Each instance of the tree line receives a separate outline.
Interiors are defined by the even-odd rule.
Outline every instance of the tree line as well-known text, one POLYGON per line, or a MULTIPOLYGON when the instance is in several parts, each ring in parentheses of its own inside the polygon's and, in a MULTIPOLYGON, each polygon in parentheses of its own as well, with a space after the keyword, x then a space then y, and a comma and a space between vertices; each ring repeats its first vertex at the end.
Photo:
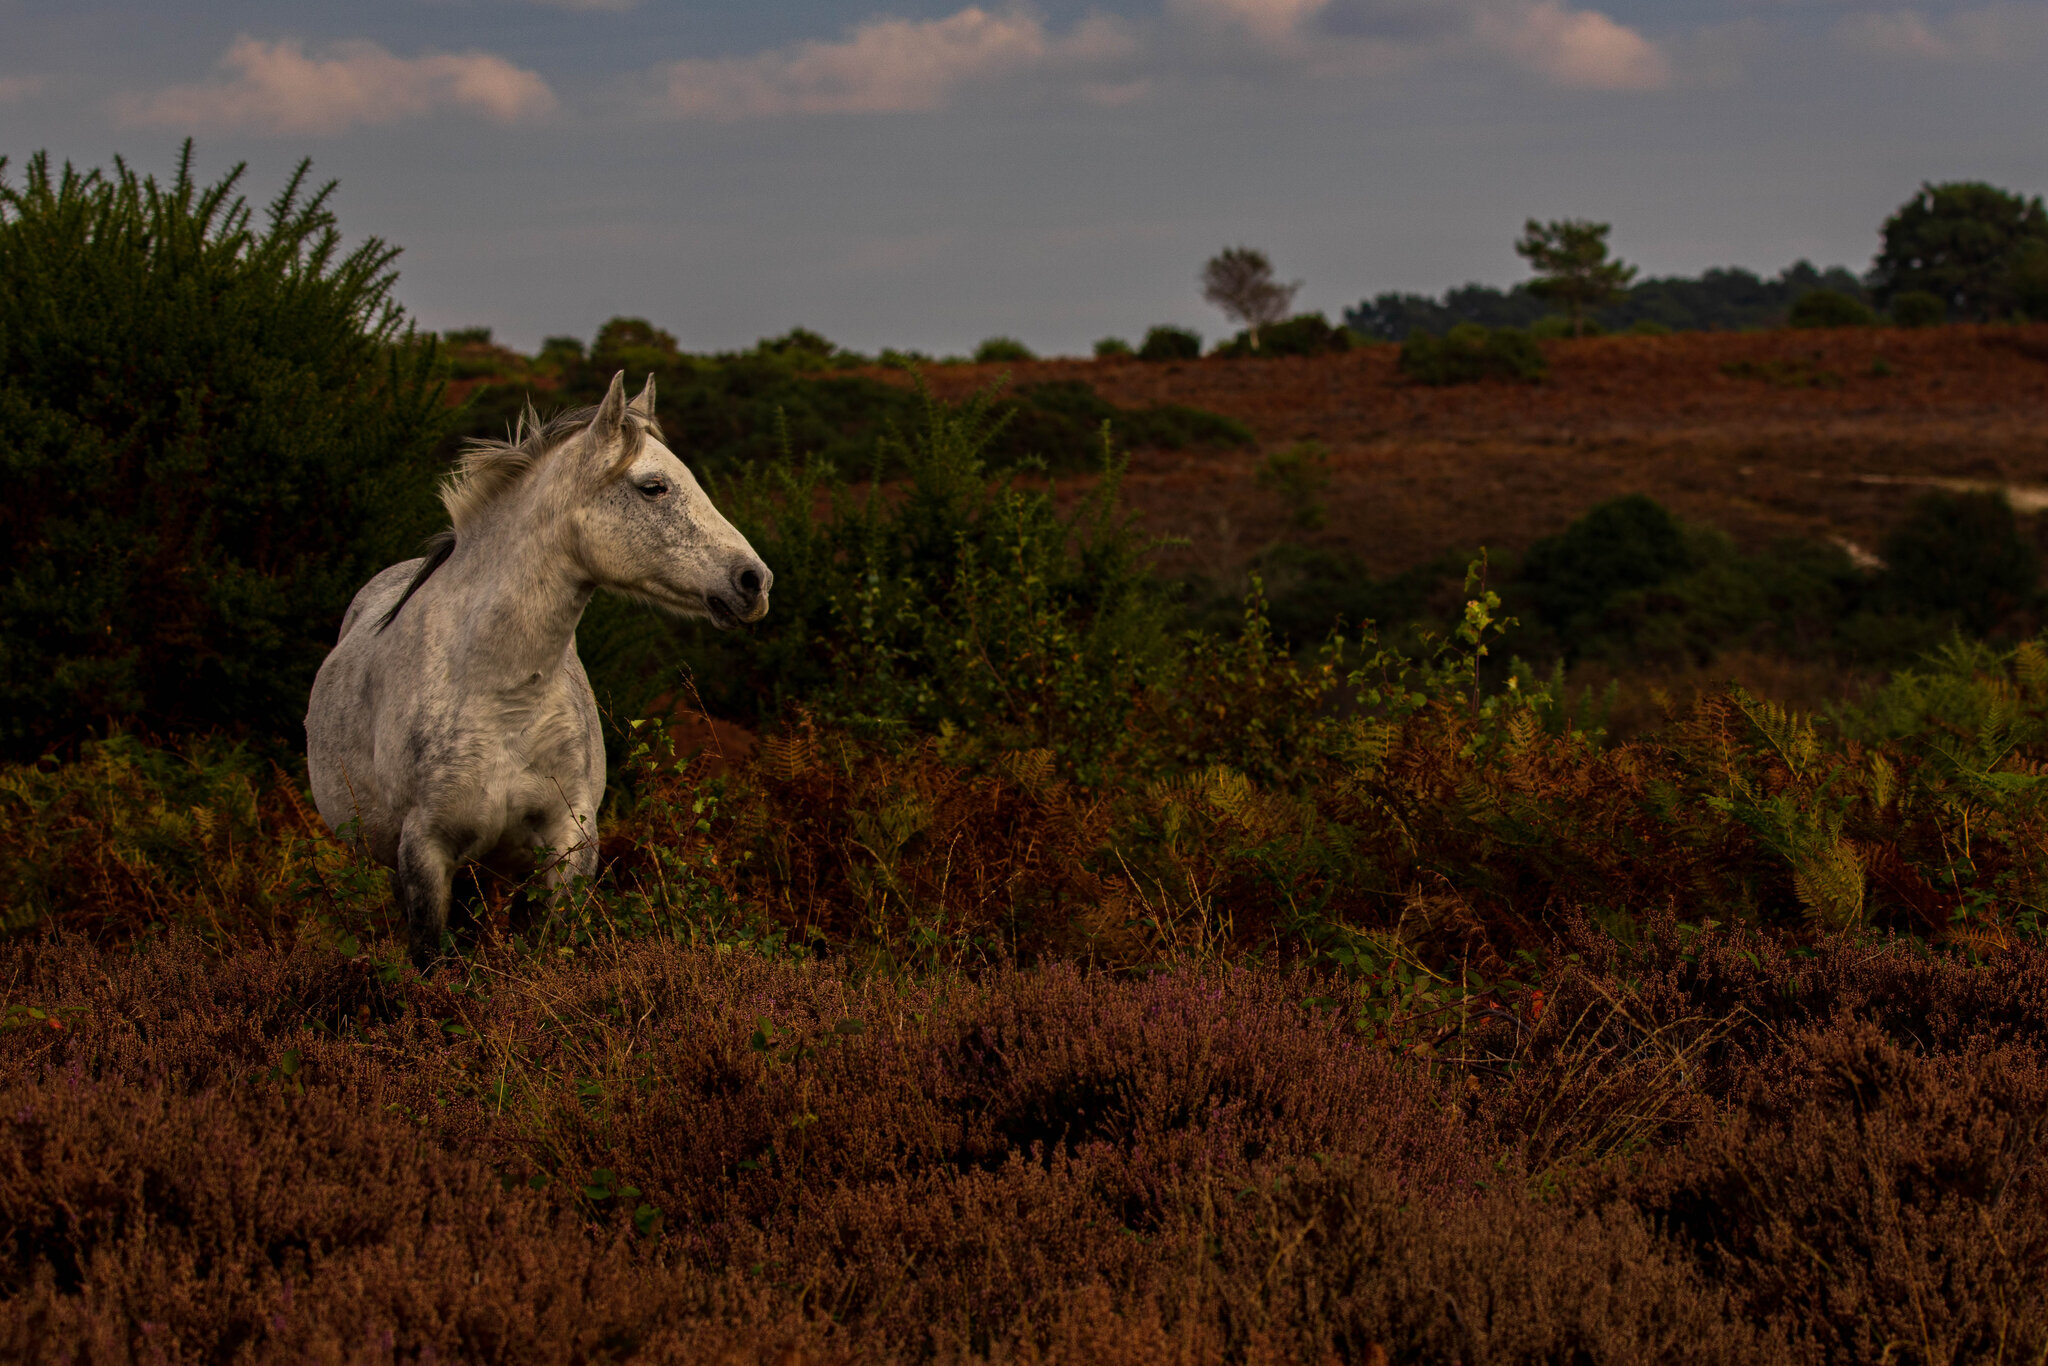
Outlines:
MULTIPOLYGON (((1783 324, 1804 297, 1822 292, 1837 297, 1808 306, 1824 324, 1873 319, 1879 309, 1906 325, 2009 319, 2048 319, 2048 215, 2039 196, 2031 198, 1981 182, 1926 184, 1880 225, 1880 251, 1862 277, 1842 265, 1821 269, 1802 259, 1768 279, 1744 268, 1712 268, 1695 277, 1637 278, 1637 270, 1610 253, 1611 224, 1582 219, 1528 220, 1515 245, 1534 277, 1505 289, 1474 283, 1449 290, 1439 298, 1410 292, 1382 292, 1343 312, 1343 325, 1365 338, 1399 342, 1418 332, 1440 337, 1461 324, 1521 328, 1552 326, 1575 337, 1588 331, 1742 330, 1783 324)), ((1248 349, 1257 351, 1261 332, 1285 321, 1300 283, 1280 284, 1265 253, 1239 245, 1210 258, 1201 275, 1204 298, 1246 329, 1248 349)))

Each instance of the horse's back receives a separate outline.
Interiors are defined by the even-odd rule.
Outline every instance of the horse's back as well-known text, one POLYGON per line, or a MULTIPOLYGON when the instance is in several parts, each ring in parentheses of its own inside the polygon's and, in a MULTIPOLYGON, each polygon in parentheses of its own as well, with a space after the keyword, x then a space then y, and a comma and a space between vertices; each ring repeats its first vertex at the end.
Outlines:
POLYGON ((336 639, 338 645, 365 616, 381 617, 397 602, 423 562, 423 558, 415 558, 386 568, 374 576, 356 594, 346 612, 336 639))
POLYGON ((422 561, 415 559, 383 569, 358 590, 345 614, 335 644, 319 669, 310 695, 306 719, 308 774, 316 807, 332 828, 339 830, 349 821, 358 821, 357 836, 379 857, 388 861, 389 848, 395 847, 396 831, 374 763, 379 668, 374 647, 377 621, 399 600, 422 561))

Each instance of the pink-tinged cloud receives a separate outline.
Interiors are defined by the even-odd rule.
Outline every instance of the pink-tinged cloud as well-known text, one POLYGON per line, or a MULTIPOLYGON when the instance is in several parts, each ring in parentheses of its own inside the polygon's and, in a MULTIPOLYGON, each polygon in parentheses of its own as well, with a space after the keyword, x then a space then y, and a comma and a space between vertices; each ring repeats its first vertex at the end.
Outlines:
POLYGON ((1515 63, 1561 86, 1584 89, 1625 91, 1659 89, 1669 84, 1673 73, 1666 55, 1646 38, 1598 11, 1570 9, 1559 0, 1483 6, 1474 17, 1474 35, 1515 63))
POLYGON ((41 76, 24 76, 0 76, 0 105, 23 102, 33 98, 41 93, 46 83, 41 76))
POLYGON ((861 24, 839 41, 810 40, 746 57, 680 60, 661 68, 663 108, 678 115, 726 120, 785 115, 907 112, 940 108, 963 85, 1057 62, 1093 62, 1126 55, 1134 44, 1119 24, 1098 18, 1082 22, 1064 39, 1055 39, 1035 16, 1022 12, 997 14, 972 6, 944 18, 924 21, 880 19, 861 24))
POLYGON ((1328 7, 1330 0, 1167 0, 1167 9, 1177 16, 1213 26, 1239 29, 1267 43, 1281 43, 1293 37, 1311 19, 1328 7))
POLYGON ((116 112, 127 123, 190 129, 223 129, 269 134, 337 134, 356 126, 387 124, 449 110, 467 111, 498 122, 513 123, 546 115, 558 106, 553 92, 539 75, 489 53, 471 52, 402 58, 367 40, 335 44, 322 55, 309 56, 301 43, 290 39, 272 43, 245 36, 237 39, 220 62, 221 76, 211 82, 179 86, 118 102, 116 112))

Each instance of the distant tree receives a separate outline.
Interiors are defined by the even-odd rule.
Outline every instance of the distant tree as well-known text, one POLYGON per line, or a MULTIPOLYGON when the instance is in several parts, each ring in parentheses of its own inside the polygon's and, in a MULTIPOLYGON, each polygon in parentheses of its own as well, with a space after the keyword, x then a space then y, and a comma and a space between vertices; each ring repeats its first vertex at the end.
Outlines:
POLYGON ((1937 185, 1928 184, 1886 220, 1881 229, 1882 245, 1871 272, 1879 306, 1887 306, 1896 294, 1923 290, 1941 299, 1951 315, 1986 320, 2006 315, 2022 304, 2016 296, 2024 287, 2035 244, 2048 248, 2048 214, 2039 195, 2030 200, 1982 182, 1954 182, 1937 185))
POLYGON ((1272 265, 1264 253, 1249 248, 1237 247, 1224 250, 1205 264, 1202 274, 1204 298, 1247 327, 1252 350, 1257 350, 1260 327, 1286 319, 1301 282, 1283 285, 1274 280, 1272 265))
POLYGON ((1097 359, 1109 359, 1134 356, 1135 352, 1128 342, 1116 337, 1106 337, 1094 343, 1093 354, 1097 359))
POLYGON ((1528 286, 1530 293, 1563 305, 1571 319, 1574 336, 1583 334, 1584 313, 1620 297, 1636 274, 1635 268, 1608 258, 1610 225, 1581 220, 1561 220, 1545 224, 1529 218, 1515 248, 1538 274, 1528 286))
POLYGON ((679 364, 681 357, 676 337, 641 318, 613 317, 601 327, 591 348, 591 357, 596 369, 606 375, 621 368, 634 373, 669 369, 679 364))

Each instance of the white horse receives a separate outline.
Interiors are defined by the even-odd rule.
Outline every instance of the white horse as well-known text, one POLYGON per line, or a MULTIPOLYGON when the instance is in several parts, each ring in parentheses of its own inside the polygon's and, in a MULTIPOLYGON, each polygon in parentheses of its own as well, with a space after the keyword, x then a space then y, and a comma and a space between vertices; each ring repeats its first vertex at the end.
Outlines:
POLYGON ((522 879, 539 867, 556 899, 572 878, 596 870, 596 818, 605 783, 604 752, 596 703, 575 647, 574 631, 593 592, 603 586, 727 628, 766 614, 773 574, 659 437, 653 377, 629 406, 620 373, 601 404, 540 423, 529 413, 510 442, 471 442, 441 493, 453 523, 424 557, 386 568, 358 592, 313 686, 306 720, 309 775, 317 807, 327 824, 389 869, 408 925, 413 960, 424 967, 440 953, 455 875, 467 860, 522 879))

